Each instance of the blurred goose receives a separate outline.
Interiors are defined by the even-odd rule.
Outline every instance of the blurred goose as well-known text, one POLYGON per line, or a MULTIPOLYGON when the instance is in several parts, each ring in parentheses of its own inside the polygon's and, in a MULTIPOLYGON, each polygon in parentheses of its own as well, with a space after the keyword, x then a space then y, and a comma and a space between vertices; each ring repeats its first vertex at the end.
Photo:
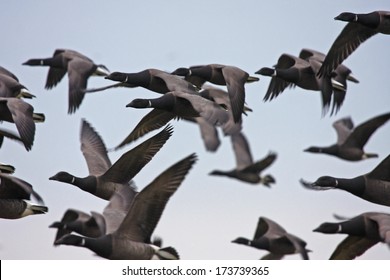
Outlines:
POLYGON ((310 183, 302 179, 300 181, 303 186, 310 189, 319 190, 338 189, 346 191, 367 201, 381 205, 390 206, 390 155, 389 155, 369 173, 348 179, 346 178, 337 178, 329 176, 323 176, 317 179, 314 183, 310 183))
POLYGON ((35 192, 30 184, 23 180, 13 176, 5 174, 0 171, 0 218, 7 219, 17 219, 22 218, 29 215, 41 214, 45 214, 49 210, 46 206, 34 204, 28 201, 32 197, 37 200, 38 204, 43 204, 43 201, 40 195, 35 192))
POLYGON ((295 254, 299 253, 304 260, 309 260, 308 252, 311 250, 306 249, 306 242, 299 238, 289 233, 282 227, 278 224, 272 220, 265 217, 260 217, 258 221, 257 227, 252 241, 244 237, 239 237, 232 241, 232 243, 240 244, 250 246, 255 248, 269 251, 269 253, 260 259, 269 260, 277 260, 281 259, 286 255, 291 254, 295 254))
POLYGON ((128 212, 137 193, 135 186, 132 181, 130 187, 123 187, 114 192, 102 213, 91 211, 91 215, 75 209, 68 209, 64 214, 60 222, 55 222, 48 227, 52 228, 58 228, 57 233, 55 238, 55 242, 67 234, 75 232, 84 236, 96 238, 115 231, 119 226, 128 212))
POLYGON ((74 235, 66 235, 56 242, 58 244, 69 245, 88 248, 100 256, 109 259, 179 259, 179 255, 173 247, 160 248, 150 244, 151 235, 157 225, 169 199, 177 190, 193 165, 196 160, 196 156, 192 154, 170 167, 161 174, 140 192, 136 195, 129 211, 118 229, 112 233, 98 238, 91 238, 74 235))
POLYGON ((268 187, 273 183, 275 183, 275 179, 270 175, 260 176, 261 172, 268 167, 274 162, 277 157, 275 153, 270 153, 263 159, 257 162, 253 162, 252 156, 250 151, 249 144, 246 138, 242 132, 230 136, 236 160, 236 168, 229 171, 225 171, 215 170, 209 173, 209 175, 228 176, 226 177, 234 178, 241 181, 253 184, 262 184, 268 187))
POLYGON ((351 54, 364 42, 375 34, 390 34, 390 11, 375 11, 365 14, 358 14, 347 12, 342 13, 334 18, 337 20, 348 22, 344 28, 335 40, 328 52, 321 68, 318 73, 319 76, 328 75, 351 54))
POLYGON ((322 224, 317 228, 312 231, 327 234, 347 234, 348 236, 340 243, 332 254, 330 259, 337 259, 350 260, 362 255, 373 246, 380 242, 384 243, 390 246, 390 214, 377 212, 367 212, 356 216, 346 221, 335 223, 329 223, 327 222, 322 224))
POLYGON ((34 108, 29 104, 18 98, 8 97, 10 98, 0 97, 0 121, 6 121, 11 123, 15 123, 17 129, 25 147, 27 151, 31 150, 34 141, 35 133, 35 122, 43 122, 45 117, 44 114, 38 113, 34 113, 34 108))
POLYGON ((129 187, 129 182, 153 157, 161 148, 170 137, 173 131, 171 126, 167 126, 160 132, 154 136, 140 144, 131 150, 125 153, 112 165, 107 155, 107 150, 102 140, 89 123, 84 120, 82 121, 80 137, 81 148, 89 169, 89 175, 83 178, 77 177, 66 172, 62 171, 48 179, 74 185, 78 187, 82 190, 90 193, 105 200, 109 200, 115 191, 123 187, 129 187))
POLYGON ((0 66, 0 97, 7 97, 28 98, 30 99, 36 96, 30 93, 28 89, 23 85, 19 83, 19 81, 15 75, 10 72, 6 69, 0 66))
POLYGON ((354 128, 354 127, 351 117, 343 118, 333 123, 333 126, 337 133, 337 143, 327 147, 310 147, 304 150, 304 151, 312 153, 322 153, 338 157, 339 158, 350 161, 357 161, 369 158, 378 157, 378 155, 373 153, 366 153, 363 148, 373 133, 390 119, 390 113, 383 114, 370 119, 354 128))
POLYGON ((245 83, 259 81, 259 78, 250 76, 247 72, 237 67, 228 65, 214 64, 207 64, 209 65, 192 66, 188 68, 179 68, 171 73, 175 75, 184 76, 186 80, 201 88, 206 81, 219 85, 226 85, 229 96, 230 104, 233 114, 233 118, 236 123, 241 120, 241 116, 244 111, 245 95, 245 83))
MULTIPOLYGON (((238 121, 234 121, 234 113, 230 103, 229 94, 224 90, 211 86, 203 86, 202 90, 200 93, 201 96, 205 98, 215 102, 217 104, 219 104, 224 107, 227 113, 228 119, 221 127, 222 131, 225 136, 230 135, 236 134, 242 130, 242 118, 238 121)), ((251 109, 244 105, 244 115, 248 111, 252 111, 251 109)))
POLYGON ((69 95, 68 113, 71 114, 75 112, 79 107, 84 99, 85 91, 87 87, 87 82, 90 76, 94 75, 101 76, 107 76, 109 73, 108 68, 101 64, 95 64, 91 59, 76 51, 67 49, 56 49, 52 57, 41 59, 31 59, 23 63, 23 65, 36 66, 50 66, 45 87, 46 89, 50 89, 56 86, 62 79, 66 73, 68 73, 69 85, 69 95))
POLYGON ((57 228, 57 232, 55 238, 54 244, 59 239, 65 235, 75 232, 80 234, 84 236, 93 237, 97 237, 102 236, 105 232, 105 225, 103 216, 99 213, 92 211, 90 215, 82 211, 75 209, 67 209, 60 221, 52 223, 49 227, 52 228, 57 228))
MULTIPOLYGON (((233 114, 230 105, 229 97, 228 93, 224 90, 211 86, 202 86, 202 90, 200 93, 201 96, 213 101, 218 104, 223 104, 226 108, 228 115, 228 121, 221 126, 224 136, 229 136, 238 133, 242 130, 242 120, 236 123, 233 118, 233 114)), ((217 127, 203 118, 199 117, 194 119, 194 120, 198 125, 201 133, 201 137, 204 143, 206 150, 211 152, 215 152, 218 148, 220 144, 220 140, 218 134, 217 127)), ((244 114, 246 114, 246 111, 252 111, 251 109, 244 105, 244 114)))
POLYGON ((264 67, 257 71, 256 74, 272 77, 271 81, 267 90, 266 94, 263 99, 265 101, 270 101, 278 96, 288 87, 292 87, 297 86, 306 90, 321 91, 323 114, 327 113, 331 102, 332 90, 333 86, 343 86, 340 84, 336 84, 332 85, 332 81, 329 77, 319 78, 316 74, 316 69, 319 69, 320 62, 314 59, 309 61, 289 54, 282 54, 279 58, 277 64, 272 68, 264 67))

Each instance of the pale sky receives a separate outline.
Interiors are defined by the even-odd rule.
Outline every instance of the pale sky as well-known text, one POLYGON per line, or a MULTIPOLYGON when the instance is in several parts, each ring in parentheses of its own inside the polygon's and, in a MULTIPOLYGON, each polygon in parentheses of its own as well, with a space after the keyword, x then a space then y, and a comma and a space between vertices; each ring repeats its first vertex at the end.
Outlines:
MULTIPOLYGON (((73 49, 108 67, 110 71, 135 72, 150 68, 172 71, 179 67, 215 63, 237 66, 251 74, 263 67, 272 67, 282 53, 298 55, 302 48, 311 48, 325 53, 346 24, 333 18, 344 11, 366 13, 376 10, 390 10, 390 1, 345 0, 330 4, 326 0, 314 1, 222 1, 157 1, 7 1, 0 10, 0 21, 2 28, 1 65, 14 73, 37 98, 30 102, 36 111, 46 114, 46 123, 37 124, 36 136, 32 151, 27 152, 22 145, 6 139, 0 151, 1 162, 12 164, 17 169, 14 175, 31 183, 49 208, 49 213, 16 220, 0 220, 0 259, 97 259, 94 253, 84 248, 52 245, 56 231, 47 227, 61 218, 66 209, 75 208, 86 212, 103 210, 106 202, 73 186, 47 180, 61 169, 81 177, 88 176, 87 166, 80 149, 79 135, 81 119, 85 118, 98 132, 109 148, 117 146, 148 111, 124 107, 133 99, 159 96, 144 89, 115 89, 87 95, 77 113, 68 116, 68 81, 66 76, 53 90, 44 90, 48 68, 23 66, 27 59, 50 57, 57 48, 73 49)), ((312 181, 323 175, 350 178, 369 172, 390 153, 390 124, 386 124, 375 132, 365 147, 366 151, 380 154, 378 158, 357 162, 348 162, 330 156, 304 153, 304 149, 312 145, 325 146, 335 143, 337 137, 331 123, 338 119, 350 115, 356 125, 377 115, 390 111, 389 52, 390 36, 379 34, 364 43, 343 63, 351 69, 359 84, 349 83, 345 101, 338 115, 321 117, 320 93, 297 88, 285 90, 277 99, 266 103, 262 102, 271 78, 259 76, 261 81, 246 85, 246 102, 253 110, 244 120, 243 133, 247 136, 254 160, 262 159, 271 150, 278 154, 278 160, 263 173, 273 175, 277 181, 270 189, 260 185, 251 185, 231 179, 207 175, 214 169, 228 170, 234 168, 235 161, 229 138, 221 136, 222 143, 217 153, 206 152, 197 127, 191 123, 173 121, 174 133, 167 143, 153 159, 134 179, 140 190, 164 170, 189 154, 196 152, 199 160, 169 202, 154 233, 163 238, 164 245, 176 247, 182 259, 259 259, 266 251, 231 243, 238 235, 252 239, 259 216, 268 217, 307 242, 311 259, 327 259, 345 235, 325 235, 311 231, 322 223, 334 221, 333 213, 350 217, 369 211, 390 212, 389 208, 368 202, 339 190, 317 192, 304 189, 299 182, 300 177, 312 181)), ((379 244, 366 252, 360 259, 389 259, 389 247, 379 244)), ((111 84, 100 77, 92 77, 87 84, 91 88, 111 84)), ((112 162, 141 141, 109 154, 112 162)), ((297 254, 286 259, 301 259, 297 254)))

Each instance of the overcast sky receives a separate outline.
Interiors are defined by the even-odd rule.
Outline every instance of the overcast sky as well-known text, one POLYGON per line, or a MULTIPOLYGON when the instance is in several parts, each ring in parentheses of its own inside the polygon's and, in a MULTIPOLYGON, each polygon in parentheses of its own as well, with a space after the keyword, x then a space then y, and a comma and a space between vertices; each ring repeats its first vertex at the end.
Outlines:
MULTIPOLYGON (((86 211, 101 211, 107 203, 72 186, 47 179, 62 169, 80 177, 88 176, 87 166, 80 149, 79 135, 81 119, 85 118, 99 133, 108 147, 114 147, 122 141, 147 111, 124 107, 135 98, 159 96, 144 89, 115 89, 87 95, 78 111, 68 116, 68 81, 66 76, 53 90, 44 90, 48 68, 22 66, 27 59, 50 57, 57 48, 75 49, 113 71, 136 72, 149 68, 172 71, 179 67, 215 63, 237 66, 251 74, 263 67, 272 67, 282 53, 298 55, 302 48, 311 48, 326 53, 346 23, 332 19, 343 11, 365 13, 377 10, 390 10, 390 1, 343 0, 330 5, 328 1, 249 1, 174 1, 7 1, 0 10, 2 37, 0 65, 12 71, 37 98, 30 102, 36 111, 46 114, 46 123, 37 124, 36 136, 32 151, 28 152, 18 143, 6 139, 0 151, 0 161, 16 166, 15 175, 31 183, 49 208, 49 213, 16 220, 0 220, 0 259, 98 259, 87 249, 67 246, 53 247, 55 231, 47 226, 60 219, 68 207, 86 211)), ((261 159, 271 151, 278 153, 277 161, 263 173, 273 175, 277 182, 270 189, 260 185, 251 185, 227 178, 207 175, 213 169, 234 169, 235 161, 229 138, 221 137, 222 144, 216 153, 205 152, 197 126, 184 122, 173 122, 174 134, 156 156, 134 179, 140 190, 168 167, 191 153, 196 152, 199 160, 169 202, 154 233, 163 238, 164 245, 176 247, 182 259, 258 259, 267 252, 230 242, 238 236, 252 238, 259 216, 268 217, 307 242, 311 259, 327 259, 345 235, 327 235, 311 232, 321 223, 334 221, 333 213, 350 217, 369 211, 390 212, 389 208, 368 202, 338 190, 316 192, 305 189, 299 183, 300 178, 312 181, 323 175, 350 178, 369 172, 390 153, 390 122, 377 130, 365 147, 366 151, 380 154, 378 158, 357 162, 348 162, 330 156, 304 153, 304 149, 313 145, 326 146, 336 142, 336 135, 331 123, 342 117, 351 116, 355 125, 390 110, 389 55, 390 36, 376 35, 360 46, 345 62, 360 83, 350 83, 344 105, 336 116, 322 118, 320 93, 297 88, 285 90, 278 98, 266 103, 262 101, 270 81, 269 77, 260 77, 260 82, 246 85, 246 101, 254 111, 244 118, 243 133, 247 136, 254 159, 261 159)), ((389 259, 390 251, 384 244, 378 244, 363 255, 360 259, 389 259)), ((90 88, 111 84, 107 80, 92 76, 87 84, 90 88)), ((112 162, 144 139, 109 154, 112 162)), ((297 254, 286 259, 301 259, 297 254)))

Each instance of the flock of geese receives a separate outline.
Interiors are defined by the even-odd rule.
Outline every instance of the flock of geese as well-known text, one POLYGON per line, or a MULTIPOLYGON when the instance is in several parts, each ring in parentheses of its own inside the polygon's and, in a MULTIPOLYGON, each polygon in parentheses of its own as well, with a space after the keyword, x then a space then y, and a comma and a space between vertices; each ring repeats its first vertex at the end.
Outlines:
MULTIPOLYGON (((179 259, 179 254, 174 247, 163 247, 161 238, 151 236, 168 201, 180 186, 197 160, 196 154, 191 154, 166 169, 139 192, 135 186, 133 179, 143 167, 151 161, 172 135, 173 127, 169 122, 174 119, 186 120, 198 126, 207 151, 216 151, 220 144, 217 128, 221 128, 225 137, 230 137, 237 165, 229 171, 213 170, 210 175, 225 176, 251 184, 262 184, 268 187, 276 181, 271 174, 262 174, 277 158, 276 153, 270 153, 261 160, 254 160, 250 151, 250 145, 242 129, 242 115, 253 110, 245 104, 245 84, 259 81, 259 77, 253 76, 235 66, 212 64, 178 68, 170 73, 156 69, 148 69, 135 73, 110 72, 104 65, 98 64, 79 52, 67 49, 57 49, 50 58, 28 60, 23 65, 49 67, 45 89, 53 89, 67 73, 69 93, 68 113, 72 114, 80 107, 87 93, 122 87, 132 88, 142 87, 162 95, 152 99, 137 98, 125 106, 138 109, 151 109, 115 149, 119 149, 154 130, 161 131, 125 153, 112 165, 103 140, 93 126, 84 118, 81 122, 80 141, 82 151, 90 173, 82 178, 62 170, 48 179, 73 185, 80 189, 108 202, 102 213, 92 212, 88 214, 75 209, 68 209, 60 220, 49 226, 58 230, 53 244, 86 247, 102 257, 110 259, 179 259), (98 75, 116 83, 100 88, 87 88, 87 81, 91 75, 98 75), (211 85, 226 86, 226 90, 211 85)), ((367 14, 342 13, 334 19, 348 22, 326 54, 310 49, 303 49, 298 56, 283 53, 272 68, 263 67, 254 74, 272 77, 263 101, 271 101, 280 95, 286 88, 295 86, 321 92, 322 114, 336 114, 342 105, 347 91, 347 81, 358 83, 351 70, 341 63, 366 40, 376 34, 390 34, 390 11, 375 11, 367 14)), ((342 233, 348 235, 336 248, 329 259, 355 259, 379 241, 390 245, 390 213, 365 212, 352 218, 337 217, 343 221, 322 224, 313 231, 328 234, 342 233)), ((34 112, 34 108, 24 100, 35 98, 15 75, 5 68, 0 67, 0 120, 16 124, 17 133, 4 129, 0 129, 0 146, 6 138, 18 141, 29 151, 33 148, 36 124, 45 120, 44 114, 34 112)), ((322 176, 314 182, 301 181, 303 186, 310 189, 340 189, 373 203, 390 206, 390 155, 371 171, 351 179, 322 176)), ((379 155, 365 152, 364 147, 373 133, 390 119, 390 112, 372 118, 355 127, 351 118, 340 119, 333 124, 337 134, 337 142, 327 147, 308 147, 305 152, 326 154, 348 161, 359 161, 379 155)), ((45 214, 48 210, 40 196, 29 183, 12 175, 15 170, 11 164, 0 164, 0 219, 17 219, 36 214, 45 214), (31 203, 32 197, 38 203, 31 203)), ((287 231, 276 222, 266 217, 260 217, 253 238, 239 237, 231 242, 269 251, 262 259, 280 259, 289 254, 300 254, 303 259, 309 259, 310 250, 306 248, 306 242, 287 231)))

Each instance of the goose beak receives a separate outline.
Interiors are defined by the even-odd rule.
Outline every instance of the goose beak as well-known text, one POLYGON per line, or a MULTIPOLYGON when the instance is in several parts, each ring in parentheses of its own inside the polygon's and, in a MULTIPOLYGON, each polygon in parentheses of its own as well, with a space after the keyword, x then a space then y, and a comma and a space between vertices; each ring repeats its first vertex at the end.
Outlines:
POLYGON ((312 189, 317 186, 315 182, 311 183, 303 179, 300 179, 300 182, 305 188, 312 189))

